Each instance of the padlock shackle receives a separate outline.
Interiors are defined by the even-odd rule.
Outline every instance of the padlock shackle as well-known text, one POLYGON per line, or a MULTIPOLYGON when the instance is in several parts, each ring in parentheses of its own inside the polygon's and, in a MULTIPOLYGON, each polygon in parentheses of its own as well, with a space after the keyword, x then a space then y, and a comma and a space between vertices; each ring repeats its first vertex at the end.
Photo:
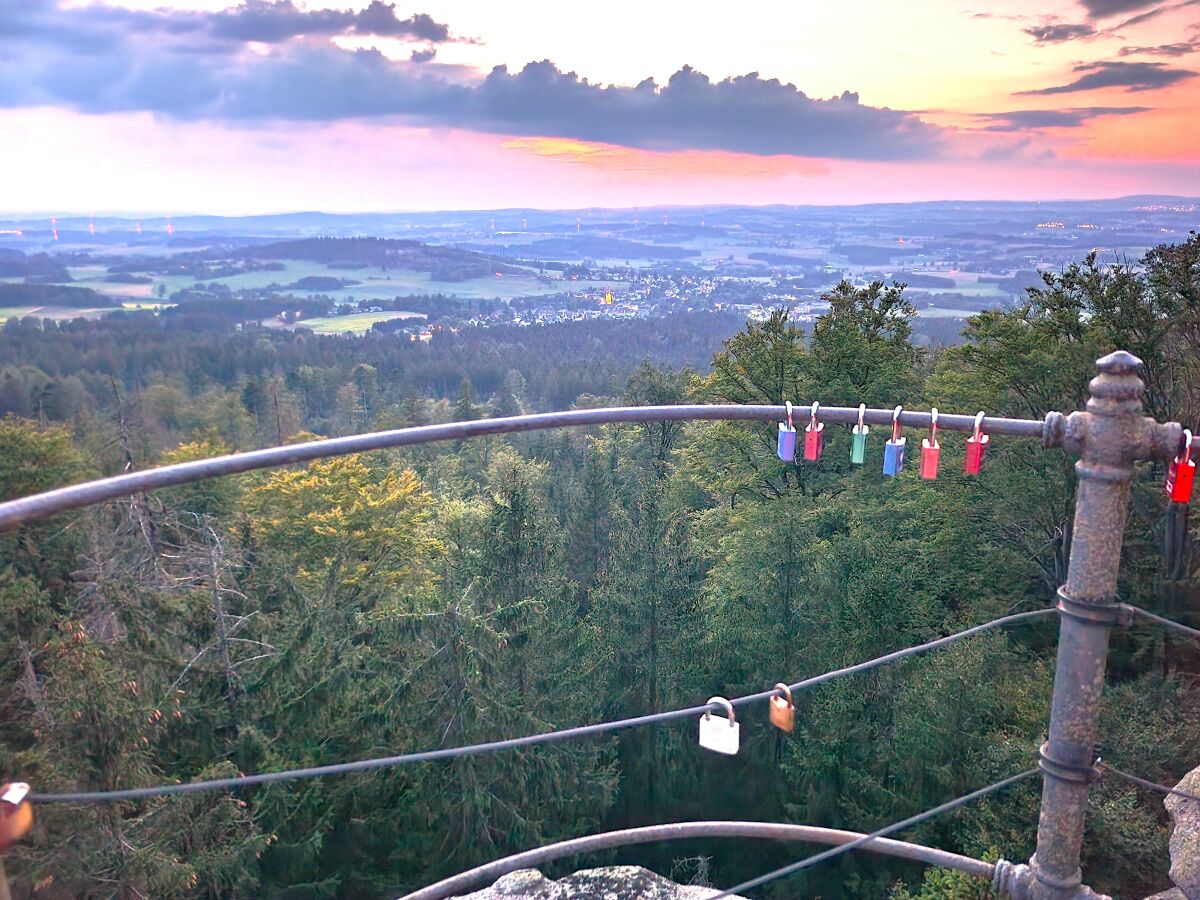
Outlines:
POLYGON ((783 693, 783 698, 789 707, 793 707, 794 705, 790 688, 784 683, 780 682, 775 684, 774 689, 783 693))
POLYGON ((1193 435, 1190 429, 1184 429, 1184 446, 1181 455, 1175 460, 1181 464, 1186 465, 1190 458, 1193 440, 1193 435))
POLYGON ((817 424, 817 415, 820 403, 814 400, 811 408, 810 417, 810 427, 812 430, 816 430, 817 424))
MULTIPOLYGON (((730 728, 736 723, 736 715, 733 707, 728 699, 718 696, 713 696, 706 702, 709 707, 715 704, 720 706, 726 711, 730 728)), ((705 718, 708 719, 713 715, 711 709, 705 713, 705 718)))
POLYGON ((865 420, 866 404, 860 402, 858 418, 858 430, 861 434, 865 429, 865 420))
POLYGON ((893 413, 892 440, 893 442, 899 439, 902 428, 900 421, 900 416, 903 410, 902 405, 897 405, 893 413))
POLYGON ((985 417, 985 412, 981 409, 976 415, 974 423, 974 437, 977 442, 981 438, 983 424, 985 417))
POLYGON ((937 445, 938 412, 936 407, 931 407, 931 420, 929 436, 929 444, 933 447, 939 446, 937 445))
POLYGON ((794 430, 792 405, 790 401, 785 401, 786 417, 788 428, 794 430))

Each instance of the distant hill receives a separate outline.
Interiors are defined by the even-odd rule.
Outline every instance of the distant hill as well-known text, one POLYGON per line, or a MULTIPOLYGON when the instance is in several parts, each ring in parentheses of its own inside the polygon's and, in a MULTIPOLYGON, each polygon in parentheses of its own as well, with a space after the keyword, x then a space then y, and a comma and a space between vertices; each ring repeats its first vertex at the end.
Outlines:
POLYGON ((513 274, 523 271, 496 257, 452 247, 432 246, 409 240, 370 238, 310 238, 273 243, 241 249, 237 255, 247 259, 292 260, 305 260, 324 264, 332 268, 349 269, 368 267, 409 270, 429 273, 433 280, 451 282, 489 276, 496 273, 513 274))

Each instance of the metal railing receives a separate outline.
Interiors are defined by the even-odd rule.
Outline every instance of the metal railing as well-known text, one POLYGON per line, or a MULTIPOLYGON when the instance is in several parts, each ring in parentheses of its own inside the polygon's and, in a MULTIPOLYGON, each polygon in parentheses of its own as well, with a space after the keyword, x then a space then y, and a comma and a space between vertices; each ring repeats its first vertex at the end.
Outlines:
MULTIPOLYGON (((1045 448, 1060 447, 1079 458, 1076 508, 1067 582, 1057 592, 1060 631, 1048 740, 1039 751, 1043 788, 1036 852, 1027 865, 989 864, 960 857, 954 867, 982 875, 992 874, 999 891, 1018 900, 1085 900, 1102 896, 1082 884, 1080 856, 1089 788, 1097 773, 1094 751, 1110 629, 1128 617, 1129 608, 1116 601, 1117 573, 1135 463, 1152 459, 1169 462, 1183 450, 1184 432, 1179 423, 1160 423, 1142 415, 1140 360, 1120 350, 1099 360, 1086 410, 1065 415, 1052 411, 1043 420, 986 418, 986 433, 1039 439, 1045 448)), ((303 443, 172 465, 113 477, 0 503, 0 529, 15 527, 99 502, 189 482, 340 455, 482 436, 573 426, 706 420, 783 421, 786 408, 773 405, 708 405, 606 408, 441 424, 303 443)), ((893 425, 894 410, 820 406, 820 421, 849 424, 893 425)), ((943 852, 859 835, 834 840, 815 829, 806 839, 779 832, 769 836, 840 843, 863 841, 864 848, 889 853, 901 844, 912 859, 943 852)), ((970 432, 979 427, 975 416, 942 414, 936 420, 941 429, 970 432)), ((683 825, 616 832, 634 842, 663 839, 683 825)), ((897 420, 905 427, 929 427, 932 418, 929 412, 901 411, 897 420)), ((616 846, 622 838, 599 835, 554 846, 616 846)), ((759 823, 739 823, 748 835, 759 823)), ((937 864, 944 866, 953 854, 944 854, 937 864)), ((792 409, 803 414, 806 406, 798 403, 792 409)))

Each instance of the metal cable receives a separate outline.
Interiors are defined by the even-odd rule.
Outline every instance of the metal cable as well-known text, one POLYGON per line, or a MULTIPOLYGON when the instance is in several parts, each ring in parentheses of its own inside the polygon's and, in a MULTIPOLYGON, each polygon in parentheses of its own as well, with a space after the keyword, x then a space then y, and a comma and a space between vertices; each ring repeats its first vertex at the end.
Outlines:
POLYGON ((1179 796, 1193 801, 1200 802, 1200 796, 1150 781, 1120 770, 1105 762, 1101 761, 1099 765, 1101 769, 1108 771, 1119 777, 1136 785, 1168 795, 1179 796))
POLYGON ((742 883, 712 896, 707 900, 720 900, 776 880, 863 846, 871 841, 915 825, 1038 774, 1039 770, 1034 768, 1012 776, 933 808, 882 828, 854 841, 818 853, 742 883))
MULTIPOLYGON (((441 760, 533 746, 699 716, 711 712, 721 712, 714 703, 565 729, 556 731, 459 747, 446 748, 329 765, 226 778, 121 790, 63 793, 29 793, 28 800, 35 803, 82 803, 122 801, 236 788, 293 780, 366 771, 388 767, 441 760)), ((864 671, 934 649, 1003 626, 1021 623, 1056 613, 1055 609, 1049 608, 1011 615, 940 638, 867 661, 807 678, 788 687, 793 693, 817 686, 838 678, 864 671)), ((731 704, 736 707, 767 700, 779 692, 773 689, 732 699, 731 704)))
POLYGON ((1157 623, 1167 628, 1175 630, 1194 638, 1200 638, 1200 630, 1150 612, 1139 607, 1128 604, 1121 604, 1135 614, 1157 623))
MULTIPOLYGON (((716 837, 765 839, 839 845, 865 837, 862 833, 807 825, 745 821, 699 821, 638 827, 575 838, 521 852, 474 868, 404 895, 400 900, 443 900, 461 895, 479 885, 491 883, 505 874, 521 869, 534 868, 558 859, 612 848, 683 839, 716 837)), ((985 879, 993 879, 995 864, 913 843, 878 838, 863 847, 868 851, 964 872, 985 879)))
MULTIPOLYGON (((578 410, 439 424, 306 442, 169 465, 97 480, 0 503, 0 530, 15 527, 62 512, 121 497, 204 479, 341 455, 483 436, 563 427, 621 423, 706 420, 783 421, 787 415, 783 406, 733 404, 626 407, 578 410)), ((989 433, 1047 440, 1049 421, 987 417, 983 428, 989 433)), ((860 420, 857 407, 820 407, 821 422, 855 424, 860 420)), ((976 423, 972 415, 939 415, 938 426, 944 430, 973 431, 976 423)), ((900 414, 900 424, 910 427, 929 427, 931 417, 929 412, 908 411, 900 414)), ((892 424, 892 410, 872 409, 865 412, 864 421, 870 424, 892 424)), ((792 410, 795 416, 806 404, 797 402, 792 410)))

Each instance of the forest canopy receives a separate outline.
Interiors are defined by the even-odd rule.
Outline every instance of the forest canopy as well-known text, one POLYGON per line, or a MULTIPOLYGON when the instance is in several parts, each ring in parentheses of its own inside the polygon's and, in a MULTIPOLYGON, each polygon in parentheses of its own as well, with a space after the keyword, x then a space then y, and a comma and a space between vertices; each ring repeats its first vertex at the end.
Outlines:
MULTIPOLYGON (((821 462, 785 464, 775 456, 773 423, 637 424, 533 433, 338 458, 139 495, 0 534, 1 768, 42 791, 103 790, 307 766, 479 742, 687 706, 821 673, 1007 614, 1049 606, 1066 570, 1075 482, 1070 459, 1022 440, 996 438, 979 479, 961 475, 962 437, 945 436, 940 478, 880 477, 881 434, 871 433, 867 466, 850 465, 848 432, 831 425, 821 462)), ((9 321, 0 331, 0 498, 8 499, 101 475, 323 435, 613 403, 774 403, 811 397, 829 405, 896 406, 1033 417, 1081 408, 1096 358, 1119 346, 1145 360, 1146 414, 1195 426, 1200 399, 1200 236, 1128 264, 1105 265, 1094 255, 1044 279, 1018 306, 972 317, 961 347, 921 349, 912 341, 913 308, 900 285, 839 283, 825 295, 831 306, 806 336, 782 311, 750 324, 715 315, 441 335, 424 346, 387 333, 353 337, 235 328, 219 316, 141 314, 89 322, 9 321)), ((795 731, 786 737, 747 711, 740 755, 726 759, 696 747, 693 722, 529 749, 245 790, 105 805, 40 808, 34 833, 7 856, 16 888, 58 890, 58 896, 343 898, 392 895, 511 852, 590 831, 698 818, 780 820, 868 831, 1029 767, 1047 724, 1056 634, 1049 621, 989 634, 798 697, 795 731)), ((1101 731, 1104 758, 1167 784, 1200 763, 1200 654, 1156 630, 1115 635, 1101 731)), ((1087 884, 1125 897, 1165 887, 1167 825, 1160 802, 1118 782, 1093 789, 1083 867, 1087 884)), ((1197 561, 1188 544, 1163 554, 1163 469, 1147 464, 1136 477, 1120 589, 1123 600, 1198 624, 1197 561)), ((983 858, 1027 859, 1033 848, 1039 793, 1032 782, 911 831, 906 838, 983 858)), ((984 897, 985 886, 902 862, 850 855, 765 891, 763 896, 984 897)), ((796 848, 714 841, 699 850, 714 883, 726 886, 794 858, 796 848)), ((697 846, 669 845, 595 859, 641 862, 667 874, 697 846)))

